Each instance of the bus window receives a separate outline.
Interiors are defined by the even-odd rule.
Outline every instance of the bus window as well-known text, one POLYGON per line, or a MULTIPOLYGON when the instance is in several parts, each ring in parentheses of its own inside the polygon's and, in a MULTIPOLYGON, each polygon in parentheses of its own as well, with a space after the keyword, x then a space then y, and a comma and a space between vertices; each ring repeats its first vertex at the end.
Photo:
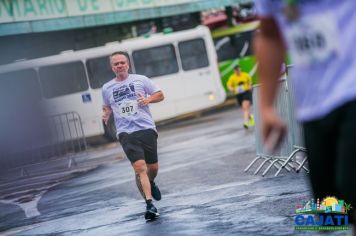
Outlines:
POLYGON ((1 82, 1 90, 0 95, 6 95, 6 94, 10 95, 16 99, 22 100, 23 99, 28 100, 34 100, 39 101, 41 98, 40 86, 36 75, 36 71, 32 69, 28 69, 24 70, 16 71, 3 74, 0 74, 1 82))
POLYGON ((159 76, 176 73, 178 72, 178 64, 173 45, 165 45, 162 46, 145 49, 134 51, 132 52, 134 66, 135 64, 136 73, 144 75, 148 77, 154 77, 159 76))
POLYGON ((84 65, 80 61, 63 64, 54 65, 42 67, 39 70, 40 81, 42 85, 43 93, 46 98, 52 98, 68 94, 84 91, 88 89, 88 85, 84 68, 84 65))
POLYGON ((207 54, 205 44, 203 39, 196 39, 192 40, 181 42, 178 45, 182 63, 183 70, 187 71, 190 70, 206 67, 209 65, 208 57, 207 54))
MULTIPOLYGON (((88 59, 86 63, 88 71, 89 79, 90 83, 90 87, 94 89, 101 88, 105 83, 109 81, 115 77, 115 75, 112 70, 109 55, 103 57, 97 58, 88 59)), ((131 73, 132 72, 131 67, 132 69, 131 64, 129 60, 129 73, 131 73)))
POLYGON ((115 75, 112 70, 111 68, 109 56, 104 56, 106 57, 95 58, 87 60, 86 64, 87 66, 90 84, 91 88, 95 89, 100 88, 107 82, 115 77, 115 75))

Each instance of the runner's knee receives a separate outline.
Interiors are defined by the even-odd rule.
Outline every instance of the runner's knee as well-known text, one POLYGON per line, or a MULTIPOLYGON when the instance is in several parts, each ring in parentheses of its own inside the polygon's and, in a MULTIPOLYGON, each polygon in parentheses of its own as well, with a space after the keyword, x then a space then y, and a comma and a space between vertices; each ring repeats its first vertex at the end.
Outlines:
POLYGON ((156 164, 147 164, 147 167, 149 171, 153 171, 157 172, 159 168, 158 165, 158 163, 154 163, 156 164))
POLYGON ((137 161, 132 164, 136 174, 139 174, 147 171, 147 167, 145 161, 143 160, 139 160, 137 161))

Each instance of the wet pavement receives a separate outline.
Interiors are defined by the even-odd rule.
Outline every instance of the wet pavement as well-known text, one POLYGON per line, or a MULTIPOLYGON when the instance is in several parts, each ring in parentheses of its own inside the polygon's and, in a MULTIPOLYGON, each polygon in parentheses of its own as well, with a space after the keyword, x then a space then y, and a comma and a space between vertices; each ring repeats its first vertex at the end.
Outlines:
POLYGON ((351 235, 351 231, 322 233, 311 231, 294 231, 295 206, 303 203, 310 199, 307 176, 304 172, 297 174, 283 170, 278 177, 274 177, 274 169, 264 177, 253 175, 256 165, 245 174, 244 169, 255 157, 253 130, 244 130, 242 126, 242 112, 235 108, 230 108, 223 111, 197 118, 166 125, 159 128, 159 155, 160 171, 156 181, 163 194, 162 200, 154 203, 160 211, 160 218, 148 223, 143 218, 145 205, 136 188, 133 172, 129 162, 123 156, 120 146, 114 143, 89 152, 77 159, 78 165, 70 170, 62 170, 26 178, 0 182, 0 234, 11 235, 226 235, 351 235))

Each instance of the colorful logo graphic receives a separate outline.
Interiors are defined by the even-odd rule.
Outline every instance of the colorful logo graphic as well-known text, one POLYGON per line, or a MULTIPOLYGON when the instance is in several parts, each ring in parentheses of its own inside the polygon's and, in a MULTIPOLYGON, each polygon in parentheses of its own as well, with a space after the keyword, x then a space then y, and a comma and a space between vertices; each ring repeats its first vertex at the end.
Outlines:
POLYGON ((327 197, 320 201, 320 199, 308 201, 304 206, 299 205, 296 207, 295 226, 295 230, 348 230, 352 228, 349 225, 349 221, 347 213, 352 207, 343 200, 339 200, 335 197, 327 197))

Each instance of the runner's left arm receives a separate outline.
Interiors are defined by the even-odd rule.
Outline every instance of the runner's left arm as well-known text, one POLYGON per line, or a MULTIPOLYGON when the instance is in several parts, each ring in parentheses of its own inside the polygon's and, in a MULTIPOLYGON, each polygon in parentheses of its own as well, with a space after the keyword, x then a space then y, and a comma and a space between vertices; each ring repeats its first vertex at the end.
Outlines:
POLYGON ((141 106, 148 105, 150 103, 157 103, 163 100, 164 100, 164 96, 162 91, 158 91, 147 97, 145 97, 140 94, 139 95, 138 101, 139 105, 143 105, 141 106))
POLYGON ((250 91, 252 91, 253 86, 252 88, 253 85, 252 82, 252 77, 247 73, 248 78, 249 90, 250 91))
POLYGON ((142 79, 142 80, 145 85, 144 89, 146 94, 145 95, 141 94, 138 94, 138 101, 139 105, 144 106, 149 104, 150 103, 157 103, 165 99, 163 93, 159 87, 150 79, 144 76, 142 79))

